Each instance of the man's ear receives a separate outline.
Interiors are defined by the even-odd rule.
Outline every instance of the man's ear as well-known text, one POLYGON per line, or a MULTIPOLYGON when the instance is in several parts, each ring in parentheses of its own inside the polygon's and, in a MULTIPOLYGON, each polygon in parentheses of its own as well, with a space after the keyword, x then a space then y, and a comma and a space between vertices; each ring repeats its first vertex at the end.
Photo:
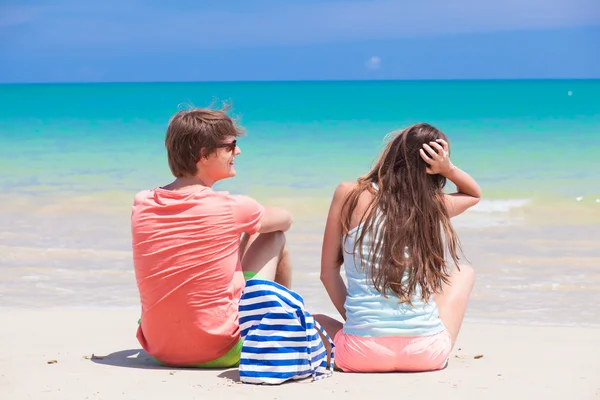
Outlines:
POLYGON ((206 161, 207 161, 207 152, 206 148, 201 148, 199 157, 198 162, 203 163, 206 161))

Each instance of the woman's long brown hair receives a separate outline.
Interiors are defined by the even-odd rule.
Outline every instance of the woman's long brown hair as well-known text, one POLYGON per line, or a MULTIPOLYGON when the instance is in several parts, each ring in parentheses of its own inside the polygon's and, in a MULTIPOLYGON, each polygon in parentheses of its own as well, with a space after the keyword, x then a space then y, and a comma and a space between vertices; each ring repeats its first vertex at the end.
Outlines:
POLYGON ((458 266, 458 252, 462 248, 451 223, 444 201, 443 189, 447 179, 440 175, 431 175, 426 172, 427 164, 418 153, 423 144, 440 139, 449 140, 442 132, 428 124, 419 123, 402 130, 391 139, 371 171, 358 179, 358 186, 347 195, 342 211, 343 233, 348 234, 352 217, 361 194, 367 189, 374 196, 361 219, 353 252, 359 254, 361 260, 369 260, 369 274, 376 289, 386 296, 390 291, 402 301, 409 303, 420 287, 422 300, 427 301, 435 294, 441 292, 443 283, 448 282, 450 272, 445 257, 446 247, 452 261, 458 266), (365 258, 363 243, 368 235, 371 245, 365 258))

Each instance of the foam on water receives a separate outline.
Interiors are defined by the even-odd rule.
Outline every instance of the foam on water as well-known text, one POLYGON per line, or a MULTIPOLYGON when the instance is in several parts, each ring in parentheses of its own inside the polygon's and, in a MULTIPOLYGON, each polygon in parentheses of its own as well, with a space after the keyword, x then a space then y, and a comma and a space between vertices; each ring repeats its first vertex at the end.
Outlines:
POLYGON ((484 213, 507 213, 514 209, 524 207, 531 204, 532 200, 530 199, 482 199, 479 203, 470 209, 469 211, 473 212, 484 213))

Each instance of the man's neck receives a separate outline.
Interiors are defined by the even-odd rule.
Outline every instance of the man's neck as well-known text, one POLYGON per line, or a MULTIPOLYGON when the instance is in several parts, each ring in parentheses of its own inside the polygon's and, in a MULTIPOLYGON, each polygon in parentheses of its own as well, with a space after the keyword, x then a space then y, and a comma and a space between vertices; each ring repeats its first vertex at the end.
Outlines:
POLYGON ((190 177, 180 177, 175 179, 171 184, 164 186, 164 189, 171 190, 179 190, 195 186, 211 187, 214 183, 213 181, 208 179, 197 176, 190 177))

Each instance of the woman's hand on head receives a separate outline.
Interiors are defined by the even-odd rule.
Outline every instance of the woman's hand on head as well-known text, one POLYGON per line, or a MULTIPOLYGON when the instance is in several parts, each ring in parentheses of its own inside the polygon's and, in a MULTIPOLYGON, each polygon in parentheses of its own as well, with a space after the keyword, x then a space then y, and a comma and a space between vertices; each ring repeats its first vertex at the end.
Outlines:
POLYGON ((438 139, 434 142, 424 143, 423 148, 419 150, 421 158, 429 165, 425 171, 429 174, 434 174, 447 175, 454 167, 449 156, 449 145, 444 139, 438 139))
POLYGON ((458 192, 450 194, 445 194, 444 198, 449 217, 454 217, 462 213, 479 202, 482 194, 481 189, 475 180, 468 174, 452 164, 449 157, 449 147, 447 142, 442 139, 439 139, 434 142, 425 143, 420 150, 420 155, 428 165, 426 170, 428 174, 440 174, 455 184, 458 192))

